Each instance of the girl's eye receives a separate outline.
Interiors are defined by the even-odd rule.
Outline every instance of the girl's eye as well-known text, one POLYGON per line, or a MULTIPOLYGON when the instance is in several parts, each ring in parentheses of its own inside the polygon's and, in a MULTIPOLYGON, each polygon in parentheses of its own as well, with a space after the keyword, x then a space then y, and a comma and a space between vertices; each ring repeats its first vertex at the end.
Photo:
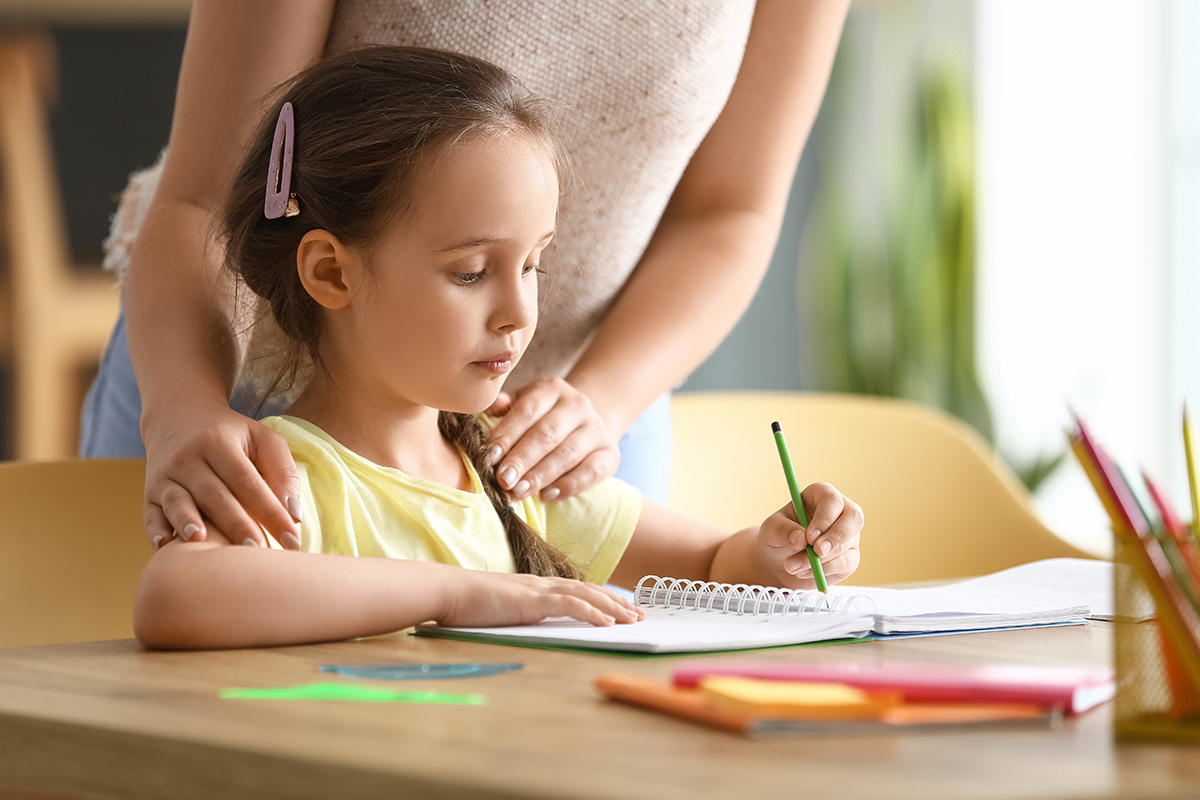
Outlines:
POLYGON ((481 271, 468 273, 455 273, 454 276, 457 281, 462 284, 470 284, 476 282, 482 278, 485 272, 481 271))
POLYGON ((523 266, 522 274, 528 274, 531 272, 543 273, 543 269, 542 271, 537 264, 527 264, 523 266))

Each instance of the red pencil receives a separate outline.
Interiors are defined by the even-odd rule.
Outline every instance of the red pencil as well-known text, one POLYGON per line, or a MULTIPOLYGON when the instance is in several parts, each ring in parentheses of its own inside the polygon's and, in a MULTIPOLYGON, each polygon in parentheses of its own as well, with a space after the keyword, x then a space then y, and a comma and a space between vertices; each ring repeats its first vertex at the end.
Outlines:
POLYGON ((1156 482, 1142 469, 1142 477, 1153 502, 1157 508, 1162 519, 1164 526, 1176 540, 1181 540, 1186 537, 1186 528, 1166 496, 1156 482))
POLYGON ((1152 500, 1158 509, 1164 526, 1170 533, 1175 542, 1177 550, 1181 555, 1198 587, 1200 587, 1200 565, 1194 545, 1194 540, 1190 537, 1187 525, 1178 517, 1164 491, 1142 470, 1142 476, 1152 500))
POLYGON ((1093 440, 1082 420, 1076 417, 1080 438, 1085 451, 1096 468, 1105 490, 1110 496, 1120 517, 1120 522, 1128 530, 1136 533, 1140 536, 1150 533, 1150 526, 1138 507, 1136 502, 1116 468, 1115 464, 1093 440))

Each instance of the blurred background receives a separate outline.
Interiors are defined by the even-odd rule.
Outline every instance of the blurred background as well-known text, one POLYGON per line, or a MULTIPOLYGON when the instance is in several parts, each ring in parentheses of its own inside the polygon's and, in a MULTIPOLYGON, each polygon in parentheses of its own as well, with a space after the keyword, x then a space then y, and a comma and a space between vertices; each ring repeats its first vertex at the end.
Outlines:
MULTIPOLYGON (((1075 462, 1063 456, 1071 408, 1084 417, 1128 469, 1142 467, 1166 483, 1179 506, 1189 497, 1179 424, 1184 399, 1200 400, 1200 247, 1200 29, 1200 4, 1192 0, 855 0, 825 102, 796 176, 784 227, 769 273, 749 312, 722 346, 679 390, 739 389, 847 391, 897 396, 939 406, 967 421, 993 444, 1031 490, 1043 520, 1065 538, 1095 552, 1107 550, 1107 519, 1075 462)), ((153 163, 167 139, 189 3, 185 0, 0 0, 0 397, 0 460, 53 458, 74 454, 79 407, 116 313, 119 294, 98 268, 111 216, 129 173, 153 163)))

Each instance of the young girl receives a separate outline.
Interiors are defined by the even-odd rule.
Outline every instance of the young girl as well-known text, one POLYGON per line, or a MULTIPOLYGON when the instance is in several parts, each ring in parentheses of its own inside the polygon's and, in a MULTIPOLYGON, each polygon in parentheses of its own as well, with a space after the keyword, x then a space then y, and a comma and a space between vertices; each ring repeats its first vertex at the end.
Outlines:
POLYGON ((303 552, 235 546, 211 525, 205 542, 187 542, 187 530, 153 556, 140 581, 135 611, 136 636, 147 647, 232 647, 288 644, 382 634, 426 621, 467 626, 526 624, 562 615, 598 625, 637 622, 639 611, 599 583, 632 586, 643 574, 810 589, 813 583, 804 547, 813 544, 831 584, 849 576, 858 565, 862 513, 829 484, 813 484, 803 492, 811 525, 799 527, 789 504, 760 525, 734 534, 679 517, 613 478, 572 499, 549 504, 534 496, 512 502, 492 468, 481 411, 492 404, 533 335, 538 309, 538 262, 552 241, 564 162, 543 106, 502 70, 478 59, 433 50, 390 47, 357 51, 313 67, 289 83, 253 142, 231 188, 222 221, 227 267, 267 304, 286 337, 285 366, 270 394, 304 386, 286 415, 263 421, 286 438, 302 476, 301 542, 284 541, 303 552))

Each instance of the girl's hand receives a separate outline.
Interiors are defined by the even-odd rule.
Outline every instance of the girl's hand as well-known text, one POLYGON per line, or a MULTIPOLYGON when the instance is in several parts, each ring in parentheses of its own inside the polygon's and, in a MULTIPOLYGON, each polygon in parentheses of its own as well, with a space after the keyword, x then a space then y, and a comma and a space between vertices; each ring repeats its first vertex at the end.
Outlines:
POLYGON ((807 528, 800 526, 790 502, 771 516, 759 527, 757 542, 759 555, 766 567, 779 578, 780 584, 788 587, 810 589, 815 588, 811 565, 804 548, 812 545, 819 558, 828 584, 833 585, 850 576, 857 568, 860 558, 859 546, 864 517, 859 506, 827 483, 816 483, 805 488, 801 495, 810 522, 807 528))
POLYGON ((620 459, 617 443, 588 397, 562 378, 544 378, 527 385, 513 395, 502 392, 486 413, 503 417, 489 436, 498 479, 513 499, 520 500, 540 492, 545 501, 565 499, 579 494, 615 473, 620 459))
POLYGON ((287 549, 298 550, 300 546, 299 476, 285 440, 277 433, 227 407, 178 415, 159 427, 143 419, 143 436, 148 451, 144 516, 147 537, 156 549, 170 541, 173 534, 185 541, 200 542, 206 539, 205 517, 232 542, 239 545, 250 541, 265 548, 264 527, 287 549))
POLYGON ((584 582, 569 579, 465 570, 468 580, 455 582, 449 591, 444 611, 435 621, 446 626, 484 627, 535 624, 549 617, 568 617, 597 626, 610 626, 616 623, 632 623, 644 618, 644 612, 608 589, 584 582))

